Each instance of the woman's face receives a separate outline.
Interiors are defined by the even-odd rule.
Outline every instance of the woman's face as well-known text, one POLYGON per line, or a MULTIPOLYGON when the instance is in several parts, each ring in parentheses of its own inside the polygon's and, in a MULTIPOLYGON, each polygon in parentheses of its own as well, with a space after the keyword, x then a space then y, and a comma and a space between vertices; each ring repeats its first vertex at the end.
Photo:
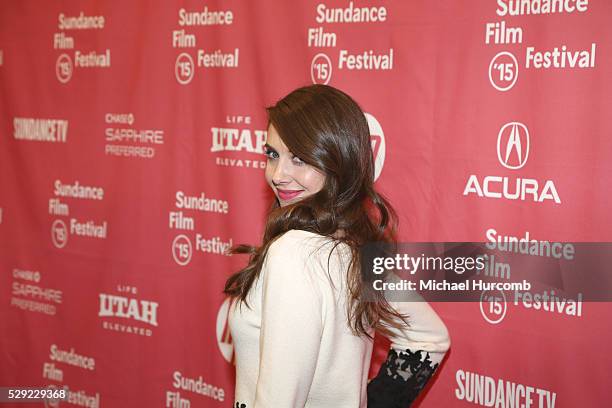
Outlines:
POLYGON ((325 175, 317 169, 310 165, 305 163, 291 153, 281 139, 273 125, 270 125, 267 133, 267 142, 265 148, 267 158, 267 162, 265 174, 266 180, 278 199, 281 207, 291 204, 320 191, 324 184, 325 179, 325 175))

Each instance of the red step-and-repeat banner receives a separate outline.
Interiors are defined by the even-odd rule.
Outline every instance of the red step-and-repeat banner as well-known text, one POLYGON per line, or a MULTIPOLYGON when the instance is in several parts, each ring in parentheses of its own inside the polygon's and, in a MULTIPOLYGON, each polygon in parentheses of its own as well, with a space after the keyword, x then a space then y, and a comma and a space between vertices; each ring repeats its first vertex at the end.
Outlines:
MULTIPOLYGON (((266 211, 273 197, 264 182, 266 125, 265 108, 297 87, 318 82, 338 87, 355 98, 367 114, 376 160, 377 185, 400 213, 402 241, 503 241, 511 237, 551 241, 609 241, 612 236, 612 121, 612 3, 606 0, 298 1, 16 1, 0 4, 0 386, 52 386, 69 389, 69 399, 60 406, 117 407, 232 407, 234 376, 232 340, 226 324, 227 304, 221 292, 226 278, 246 263, 245 257, 223 254, 231 245, 260 242, 266 211)), ((612 308, 606 303, 577 298, 553 301, 552 294, 523 293, 489 301, 433 305, 449 327, 453 347, 420 406, 571 407, 608 407, 612 308), (550 302, 532 302, 534 296, 550 296, 550 302)), ((383 345, 375 351, 375 370, 386 352, 383 345)))

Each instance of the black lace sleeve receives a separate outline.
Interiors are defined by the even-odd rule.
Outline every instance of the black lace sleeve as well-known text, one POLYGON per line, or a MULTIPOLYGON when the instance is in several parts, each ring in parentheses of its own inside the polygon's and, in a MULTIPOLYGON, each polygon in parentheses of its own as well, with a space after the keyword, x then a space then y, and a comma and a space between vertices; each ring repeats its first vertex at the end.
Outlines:
POLYGON ((432 376, 439 364, 433 364, 429 352, 418 350, 413 352, 406 348, 405 352, 391 348, 387 358, 382 365, 376 377, 371 380, 367 387, 368 408, 404 408, 409 407, 432 376))

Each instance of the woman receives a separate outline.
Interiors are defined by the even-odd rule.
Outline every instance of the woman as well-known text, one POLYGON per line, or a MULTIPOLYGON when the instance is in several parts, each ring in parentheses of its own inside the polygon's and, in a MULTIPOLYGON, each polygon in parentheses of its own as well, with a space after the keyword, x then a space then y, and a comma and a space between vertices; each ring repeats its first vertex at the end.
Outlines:
POLYGON ((359 248, 367 242, 395 242, 396 214, 387 201, 373 189, 374 167, 368 126, 363 111, 348 95, 330 86, 314 85, 295 90, 268 109, 269 123, 266 149, 267 163, 265 178, 276 197, 269 215, 261 247, 238 246, 233 253, 250 253, 249 265, 228 279, 224 292, 232 298, 229 320, 236 356, 236 385, 235 408, 308 408, 405 407, 409 405, 431 376, 450 345, 446 327, 426 302, 402 303, 387 302, 383 293, 374 291, 369 275, 361 273, 359 248), (368 374, 375 330, 391 340, 391 350, 377 377, 368 383, 368 374))

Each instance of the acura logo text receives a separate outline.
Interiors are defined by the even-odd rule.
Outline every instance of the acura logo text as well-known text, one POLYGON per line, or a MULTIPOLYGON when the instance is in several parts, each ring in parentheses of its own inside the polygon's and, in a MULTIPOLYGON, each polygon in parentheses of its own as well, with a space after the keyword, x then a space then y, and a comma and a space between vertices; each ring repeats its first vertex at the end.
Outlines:
MULTIPOLYGON (((553 201, 557 204, 561 203, 555 184, 552 180, 539 181, 532 178, 515 177, 492 175, 481 178, 473 174, 468 177, 463 193, 464 196, 474 194, 479 197, 515 200, 532 200, 536 202, 553 201)), ((508 169, 515 170, 522 168, 526 163, 529 156, 530 138, 527 127, 519 122, 509 122, 502 126, 498 134, 497 143, 497 153, 500 164, 508 169)))

